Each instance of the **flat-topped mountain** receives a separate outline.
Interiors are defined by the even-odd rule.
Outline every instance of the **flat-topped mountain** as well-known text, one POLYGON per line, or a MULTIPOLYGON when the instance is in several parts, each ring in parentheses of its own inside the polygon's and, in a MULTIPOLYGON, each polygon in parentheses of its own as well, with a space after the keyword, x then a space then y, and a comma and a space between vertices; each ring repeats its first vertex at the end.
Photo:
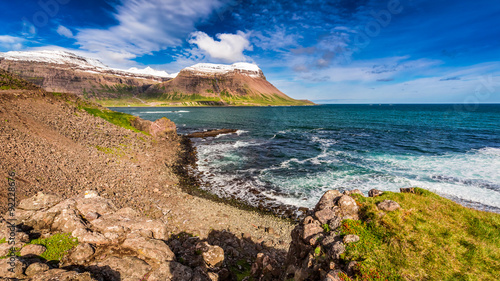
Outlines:
POLYGON ((305 105, 314 103, 306 101, 300 101, 293 99, 286 95, 269 82, 264 75, 261 69, 257 65, 248 63, 237 63, 230 65, 200 63, 184 69, 173 79, 152 87, 145 92, 148 93, 162 93, 159 98, 179 102, 186 100, 201 103, 227 105, 305 105))
POLYGON ((237 63, 230 65, 200 63, 184 69, 177 74, 170 74, 164 71, 153 70, 150 66, 143 69, 133 68, 122 70, 109 67, 98 60, 84 57, 65 51, 35 51, 23 52, 13 51, 5 53, 0 53, 0 68, 11 72, 51 92, 59 92, 70 93, 94 100, 106 106, 125 106, 129 105, 148 106, 161 106, 232 105, 309 105, 314 104, 309 101, 296 100, 287 96, 266 80, 263 72, 257 65, 249 63, 237 63))

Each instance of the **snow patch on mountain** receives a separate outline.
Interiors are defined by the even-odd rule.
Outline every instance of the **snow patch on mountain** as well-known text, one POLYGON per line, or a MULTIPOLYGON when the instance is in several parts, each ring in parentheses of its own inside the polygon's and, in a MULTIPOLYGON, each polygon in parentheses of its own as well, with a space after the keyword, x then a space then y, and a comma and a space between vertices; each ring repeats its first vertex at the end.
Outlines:
POLYGON ((185 68, 184 70, 200 73, 217 74, 224 74, 235 71, 240 71, 252 77, 259 77, 262 73, 260 68, 255 64, 241 62, 239 63, 235 63, 231 65, 216 64, 206 63, 199 63, 190 67, 185 68))
POLYGON ((133 67, 128 70, 124 70, 111 68, 96 59, 83 57, 70 52, 58 50, 43 50, 39 51, 12 51, 4 53, 0 53, 0 58, 3 58, 7 60, 18 61, 25 61, 56 64, 67 64, 89 73, 109 73, 117 75, 134 77, 139 78, 147 78, 151 77, 162 78, 175 78, 177 74, 169 74, 164 71, 155 70, 150 67, 146 67, 145 69, 141 69, 133 67))

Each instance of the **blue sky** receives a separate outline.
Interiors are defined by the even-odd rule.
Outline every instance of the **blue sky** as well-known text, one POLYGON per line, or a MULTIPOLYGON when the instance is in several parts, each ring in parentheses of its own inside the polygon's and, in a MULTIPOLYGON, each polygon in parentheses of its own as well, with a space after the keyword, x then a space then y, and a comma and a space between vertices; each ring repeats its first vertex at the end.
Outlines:
POLYGON ((97 58, 113 67, 123 68, 151 66, 171 73, 199 62, 226 63, 246 61, 258 64, 271 82, 288 95, 324 103, 423 103, 430 102, 479 103, 500 102, 500 3, 496 0, 398 0, 267 1, 257 0, 113 0, 107 1, 47 0, 33 1, 0 1, 0 51, 64 48, 81 55, 97 58))

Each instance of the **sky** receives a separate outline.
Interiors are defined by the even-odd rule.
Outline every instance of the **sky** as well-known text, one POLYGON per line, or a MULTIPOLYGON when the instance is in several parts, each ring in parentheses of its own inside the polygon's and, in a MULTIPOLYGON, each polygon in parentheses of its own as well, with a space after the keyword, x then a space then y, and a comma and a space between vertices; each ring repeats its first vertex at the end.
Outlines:
POLYGON ((235 0, 85 0, 30 0, 16 1, 0 0, 0 52, 48 49, 63 49, 81 55, 98 59, 109 66, 124 69, 150 66, 173 74, 185 67, 201 62, 230 64, 243 61, 257 64, 263 71, 268 80, 289 96, 300 99, 307 99, 320 103, 460 103, 471 104, 500 102, 500 3, 496 0, 337 0, 326 1, 312 0, 297 1, 235 0))

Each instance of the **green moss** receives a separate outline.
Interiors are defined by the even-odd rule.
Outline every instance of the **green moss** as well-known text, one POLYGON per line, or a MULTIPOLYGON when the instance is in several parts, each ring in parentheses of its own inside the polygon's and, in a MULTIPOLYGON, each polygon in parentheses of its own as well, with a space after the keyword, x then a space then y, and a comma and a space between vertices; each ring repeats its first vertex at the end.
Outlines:
POLYGON ((60 234, 56 234, 52 236, 47 238, 39 239, 32 240, 29 244, 36 244, 45 246, 48 249, 40 256, 49 261, 55 260, 58 261, 71 249, 78 245, 78 238, 73 237, 69 234, 62 233, 60 234))
POLYGON ((251 265, 245 260, 238 260, 235 266, 231 266, 230 269, 236 276, 236 280, 240 281, 246 278, 246 277, 250 277, 250 279, 246 279, 250 281, 254 280, 251 276, 251 265))
POLYGON ((107 109, 101 109, 94 107, 90 107, 82 106, 78 108, 85 110, 88 113, 97 117, 104 119, 109 122, 116 125, 136 132, 140 132, 146 134, 148 134, 144 132, 137 129, 131 125, 131 120, 138 117, 132 115, 119 112, 112 111, 107 109))
POLYGON ((355 234, 360 237, 360 242, 347 244, 343 259, 358 261, 358 280, 495 280, 500 269, 500 215, 470 209, 425 190, 415 187, 416 194, 384 192, 380 197, 371 198, 355 195, 361 207, 362 221, 344 220, 340 229, 341 235, 355 234), (377 209, 376 205, 383 200, 392 200, 398 202, 403 209, 384 213, 377 209))
POLYGON ((1 240, 0 238, 0 244, 2 244, 7 243, 7 242, 6 238, 2 238, 1 240))

